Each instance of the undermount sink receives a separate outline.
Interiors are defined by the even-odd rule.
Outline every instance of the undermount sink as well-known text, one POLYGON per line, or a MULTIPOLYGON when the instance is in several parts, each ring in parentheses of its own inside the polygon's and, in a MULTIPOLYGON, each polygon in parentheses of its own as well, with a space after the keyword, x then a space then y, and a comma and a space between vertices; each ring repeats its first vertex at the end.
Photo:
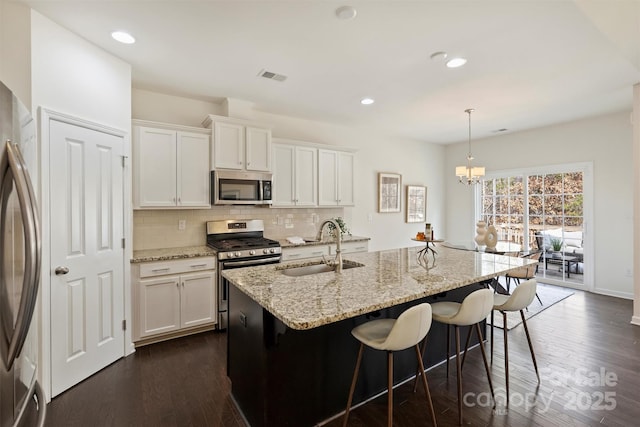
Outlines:
MULTIPOLYGON (((301 266, 295 266, 282 268, 281 270, 283 274, 289 276, 296 277, 335 271, 336 266, 332 265, 328 265, 323 263, 318 263, 314 264, 301 266)), ((364 264, 359 263, 352 261, 343 261, 343 270, 351 269, 351 268, 364 266, 364 264)))

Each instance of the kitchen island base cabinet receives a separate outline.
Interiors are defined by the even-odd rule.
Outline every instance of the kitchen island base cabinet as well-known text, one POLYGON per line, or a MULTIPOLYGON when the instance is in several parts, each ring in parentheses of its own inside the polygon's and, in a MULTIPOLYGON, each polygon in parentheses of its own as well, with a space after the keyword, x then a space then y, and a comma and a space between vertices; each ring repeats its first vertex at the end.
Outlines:
MULTIPOLYGON (((374 318, 396 318, 406 309, 421 302, 452 301, 461 302, 465 296, 483 286, 472 285, 349 319, 306 330, 296 330, 289 328, 235 286, 230 283, 227 371, 231 381, 233 398, 251 426, 312 426, 344 411, 358 351, 359 343, 351 336, 351 329, 374 318)), ((386 353, 367 349, 363 357, 359 378, 354 395, 354 405, 386 390, 387 372, 379 367, 386 365, 386 353)), ((429 343, 425 361, 425 367, 433 366, 446 359, 446 326, 434 322, 428 336, 429 343)), ((414 349, 394 353, 394 378, 397 383, 416 375, 416 363, 414 349)), ((468 328, 461 328, 461 336, 466 337, 468 328)), ((454 340, 451 340, 451 354, 455 354, 454 340)))

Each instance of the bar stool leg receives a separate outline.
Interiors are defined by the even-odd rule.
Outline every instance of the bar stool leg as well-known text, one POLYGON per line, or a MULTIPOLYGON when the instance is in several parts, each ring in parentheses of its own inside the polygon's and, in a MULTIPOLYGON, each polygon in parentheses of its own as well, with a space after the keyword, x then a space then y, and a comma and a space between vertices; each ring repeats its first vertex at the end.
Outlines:
POLYGON ((416 354, 418 360, 420 371, 422 377, 428 403, 432 417, 432 420, 434 427, 437 427, 437 424, 434 409, 430 392, 422 359, 422 353, 421 353, 418 345, 415 346, 416 354))
POLYGON ((494 310, 492 310, 491 313, 491 358, 490 356, 491 361, 491 365, 493 364, 494 346, 494 326, 495 328, 494 321, 494 310))
POLYGON ((540 378, 537 364, 533 348, 532 343, 525 318, 525 316, 523 310, 520 310, 520 312, 527 339, 535 370, 537 376, 538 382, 540 382, 540 378))
POLYGON ((389 351, 387 352, 388 366, 387 365, 388 372, 388 427, 392 427, 393 423, 393 352, 389 351))
POLYGON ((361 361, 364 347, 362 342, 360 345, 353 377, 350 389, 347 405, 345 412, 345 419, 344 417, 343 427, 346 427, 349 415, 352 402, 353 395, 355 388, 359 371, 361 361))
POLYGON ((483 336, 480 327, 479 323, 476 323, 475 326, 478 337, 483 360, 485 367, 492 396, 494 403, 494 409, 496 405, 495 396, 492 382, 488 363, 484 347, 483 336))
MULTIPOLYGON (((422 362, 422 370, 424 373, 424 367, 423 360, 426 350, 427 340, 427 336, 425 336, 422 346, 420 359, 419 362, 422 362)), ((416 377, 414 381, 414 387, 413 392, 415 393, 417 390, 417 386, 420 369, 420 363, 419 363, 416 370, 416 377)))
POLYGON ((470 326, 468 332, 466 340, 464 352, 462 358, 461 366, 463 367, 466 357, 467 352, 470 342, 471 337, 473 330, 473 326, 470 326))
POLYGON ((446 373, 447 379, 449 375, 449 369, 450 349, 450 326, 451 325, 447 324, 447 332, 446 351, 446 361, 447 359, 446 373))
POLYGON ((460 347, 460 341, 459 326, 454 324, 456 347, 456 353, 457 375, 457 383, 458 405, 459 425, 462 425, 462 381, 461 370, 460 347))
POLYGON ((506 396, 506 404, 508 407, 509 401, 509 373, 508 350, 508 345, 507 322, 507 313, 502 311, 503 319, 503 333, 504 347, 505 369, 506 396))

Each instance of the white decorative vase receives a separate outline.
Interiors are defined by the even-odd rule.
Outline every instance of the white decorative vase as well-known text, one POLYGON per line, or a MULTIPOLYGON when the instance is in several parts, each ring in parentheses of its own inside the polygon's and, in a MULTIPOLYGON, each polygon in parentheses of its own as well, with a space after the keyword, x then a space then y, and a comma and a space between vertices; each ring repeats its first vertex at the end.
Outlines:
POLYGON ((485 221, 481 220, 477 222, 476 235, 474 239, 479 248, 479 249, 483 249, 486 243, 485 242, 485 238, 487 231, 487 227, 485 221))

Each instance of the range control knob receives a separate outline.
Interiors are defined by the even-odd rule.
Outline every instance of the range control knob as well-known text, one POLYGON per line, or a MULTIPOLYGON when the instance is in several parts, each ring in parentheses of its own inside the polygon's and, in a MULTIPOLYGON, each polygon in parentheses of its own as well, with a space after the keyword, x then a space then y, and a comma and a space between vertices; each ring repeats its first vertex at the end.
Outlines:
POLYGON ((270 250, 269 248, 269 252, 272 254, 275 253, 275 249, 271 248, 270 250))
POLYGON ((240 257, 241 253, 239 252, 235 252, 235 257, 240 257))
POLYGON ((268 254, 269 253, 268 249, 263 249, 263 254, 268 254))
POLYGON ((249 253, 251 255, 255 255, 255 250, 250 250, 249 253))

